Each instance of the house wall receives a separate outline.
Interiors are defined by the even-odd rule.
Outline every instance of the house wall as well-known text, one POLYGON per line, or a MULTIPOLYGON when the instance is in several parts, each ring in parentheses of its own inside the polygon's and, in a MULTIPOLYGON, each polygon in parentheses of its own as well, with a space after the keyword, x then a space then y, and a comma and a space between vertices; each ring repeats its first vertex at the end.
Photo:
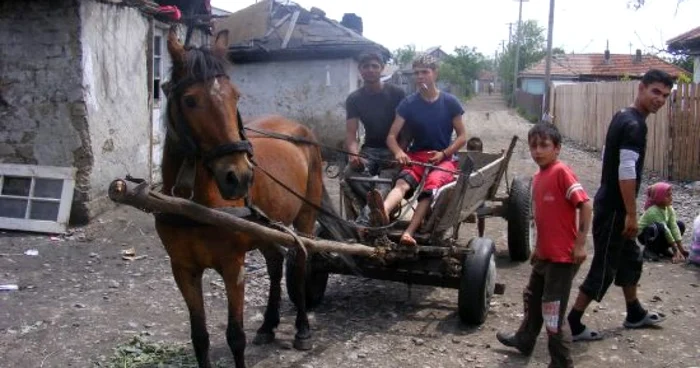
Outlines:
POLYGON ((73 0, 35 0, 31 1, 5 1, 0 3, 0 162, 68 167, 77 167, 78 173, 75 201, 79 201, 92 165, 90 136, 87 132, 87 112, 82 93, 82 73, 80 63, 74 61, 81 60, 79 4, 73 0))
POLYGON ((99 212, 103 201, 108 201, 105 195, 110 182, 116 178, 129 174, 135 177, 148 178, 150 129, 149 83, 147 50, 149 42, 149 20, 137 9, 92 1, 82 1, 80 11, 82 22, 81 42, 83 51, 81 62, 83 78, 83 91, 89 127, 89 135, 92 146, 92 168, 89 173, 87 193, 91 212, 99 212))
POLYGON ((700 83, 700 55, 694 57, 694 65, 693 82, 696 83, 700 83))
MULTIPOLYGON (((151 49, 154 21, 137 10, 123 5, 115 5, 95 0, 29 0, 0 2, 0 162, 72 167, 77 168, 75 192, 70 222, 83 223, 112 205, 106 195, 109 183, 114 179, 128 174, 148 179, 152 143, 152 98, 150 94, 152 69, 151 49)), ((206 39, 201 32, 195 32, 192 44, 198 44, 206 39)), ((183 40, 185 30, 181 29, 183 40)))
POLYGON ((539 78, 521 78, 521 90, 530 94, 541 95, 544 93, 544 80, 539 78))
POLYGON ((357 86, 358 75, 356 62, 351 59, 340 59, 336 60, 309 60, 251 63, 235 65, 231 73, 231 79, 238 87, 242 95, 239 104, 240 112, 244 119, 259 115, 270 114, 278 114, 294 119, 312 128, 318 139, 328 145, 337 146, 343 142, 345 131, 345 99, 357 86))

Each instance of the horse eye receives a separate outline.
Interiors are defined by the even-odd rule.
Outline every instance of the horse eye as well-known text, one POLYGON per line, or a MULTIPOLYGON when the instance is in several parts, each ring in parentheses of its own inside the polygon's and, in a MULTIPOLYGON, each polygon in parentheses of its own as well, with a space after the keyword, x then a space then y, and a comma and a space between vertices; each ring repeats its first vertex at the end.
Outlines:
POLYGON ((188 107, 191 108, 193 108, 197 106, 197 102, 195 98, 192 96, 185 96, 183 99, 184 104, 188 107))

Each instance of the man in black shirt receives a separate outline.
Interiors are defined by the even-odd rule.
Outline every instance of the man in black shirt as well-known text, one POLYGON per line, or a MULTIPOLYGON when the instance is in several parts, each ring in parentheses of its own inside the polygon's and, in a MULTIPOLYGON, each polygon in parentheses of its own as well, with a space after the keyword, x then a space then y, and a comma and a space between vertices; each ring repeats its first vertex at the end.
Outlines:
MULTIPOLYGON (((350 94, 346 100, 347 119, 346 124, 346 137, 345 142, 347 151, 353 154, 359 154, 363 157, 349 155, 349 165, 344 173, 346 180, 350 177, 369 177, 377 175, 384 178, 392 178, 398 171, 398 167, 392 167, 394 156, 387 146, 386 141, 389 130, 394 120, 398 104, 405 96, 405 91, 393 85, 381 83, 381 73, 384 67, 383 59, 377 53, 365 53, 360 56, 358 68, 363 79, 363 86, 350 94), (365 129, 364 143, 360 151, 357 138, 360 121, 365 129), (379 160, 366 159, 365 157, 378 159, 379 160)), ((347 182, 360 199, 364 201, 366 194, 372 187, 361 182, 348 180, 347 182)), ((377 185, 377 189, 385 196, 391 188, 390 184, 377 185)), ((368 209, 365 205, 363 220, 367 222, 368 209)), ((402 143, 406 144, 407 138, 404 131, 402 143)))
POLYGON ((599 332, 589 328, 581 323, 581 317, 592 300, 600 302, 613 281, 622 288, 627 306, 627 315, 623 325, 628 328, 636 328, 663 322, 664 315, 646 311, 641 305, 637 297, 637 286, 642 270, 642 258, 640 249, 637 245, 635 239, 638 230, 636 200, 642 179, 647 139, 647 130, 646 119, 649 114, 655 113, 665 104, 673 85, 673 79, 665 72, 651 69, 643 77, 638 88, 638 94, 633 105, 618 112, 614 115, 608 129, 603 154, 603 161, 600 187, 595 195, 593 227, 594 255, 589 272, 580 289, 579 295, 568 316, 568 321, 572 330, 573 340, 597 340, 602 338, 599 332))

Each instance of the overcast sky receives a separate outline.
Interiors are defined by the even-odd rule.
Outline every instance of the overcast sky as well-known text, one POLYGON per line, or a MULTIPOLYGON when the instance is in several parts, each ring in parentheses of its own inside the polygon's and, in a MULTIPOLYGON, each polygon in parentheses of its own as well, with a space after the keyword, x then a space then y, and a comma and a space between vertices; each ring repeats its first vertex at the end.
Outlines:
MULTIPOLYGON (((444 51, 450 52, 457 46, 465 45, 476 48, 485 55, 493 55, 496 50, 500 50, 501 40, 508 40, 508 22, 518 22, 518 0, 431 0, 427 1, 383 0, 297 0, 296 3, 307 9, 314 6, 324 10, 329 18, 340 21, 344 13, 355 13, 363 18, 364 36, 392 50, 407 44, 414 44, 419 51, 432 46, 442 46, 444 51)), ((553 45, 565 48, 566 52, 586 53, 603 53, 608 39, 611 52, 628 54, 638 48, 644 50, 665 47, 666 40, 700 25, 700 0, 685 0, 677 7, 676 0, 646 0, 646 4, 640 11, 627 7, 628 0, 556 0, 555 8, 553 45)), ((530 0, 523 3, 523 20, 533 19, 546 29, 549 11, 549 0, 530 0)), ((211 0, 212 5, 232 12, 254 4, 256 0, 211 0)))

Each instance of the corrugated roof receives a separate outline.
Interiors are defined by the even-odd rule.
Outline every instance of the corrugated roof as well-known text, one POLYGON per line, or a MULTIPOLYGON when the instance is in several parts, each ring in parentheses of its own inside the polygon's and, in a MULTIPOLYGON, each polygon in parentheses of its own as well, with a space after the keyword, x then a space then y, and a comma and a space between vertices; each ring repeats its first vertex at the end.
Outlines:
POLYGON ((691 51, 700 52, 700 27, 692 29, 667 41, 667 44, 670 51, 691 51))
MULTIPOLYGON (((641 62, 635 62, 635 55, 619 54, 610 54, 610 60, 606 63, 604 54, 567 54, 565 55, 556 55, 552 58, 551 71, 551 76, 572 77, 584 76, 597 77, 620 77, 625 76, 636 77, 640 77, 650 69, 654 68, 662 70, 677 78, 681 73, 686 73, 686 71, 656 56, 650 55, 642 55, 641 62)), ((540 62, 520 73, 521 76, 544 76, 546 59, 542 59, 540 62)))
POLYGON ((264 0, 217 21, 217 31, 228 29, 230 42, 229 53, 231 60, 241 62, 283 58, 324 58, 334 56, 357 56, 360 52, 372 50, 384 55, 385 59, 389 59, 390 53, 387 49, 333 20, 327 18, 324 12, 316 8, 309 11, 292 2, 280 2, 272 0, 264 0))

